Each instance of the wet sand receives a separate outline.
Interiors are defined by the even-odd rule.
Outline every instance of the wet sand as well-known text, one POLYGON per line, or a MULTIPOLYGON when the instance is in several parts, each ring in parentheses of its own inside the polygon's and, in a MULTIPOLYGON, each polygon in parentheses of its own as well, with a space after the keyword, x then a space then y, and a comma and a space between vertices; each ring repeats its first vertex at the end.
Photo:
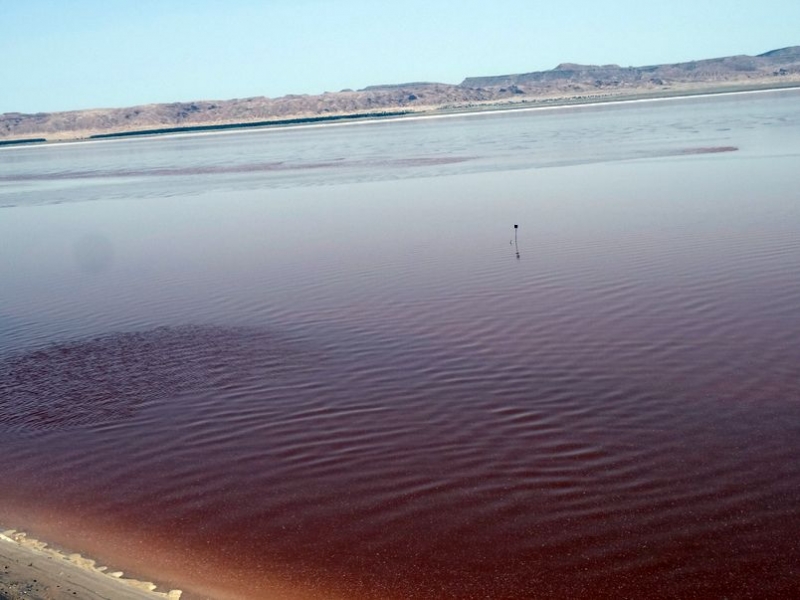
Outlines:
POLYGON ((109 572, 106 567, 96 565, 94 561, 82 557, 78 554, 66 554, 50 548, 44 543, 12 530, 0 534, 0 600, 30 599, 35 600, 58 600, 79 598, 88 600, 112 598, 116 600, 142 600, 162 598, 178 600, 182 594, 180 590, 157 591, 152 583, 124 578, 121 572, 109 572))

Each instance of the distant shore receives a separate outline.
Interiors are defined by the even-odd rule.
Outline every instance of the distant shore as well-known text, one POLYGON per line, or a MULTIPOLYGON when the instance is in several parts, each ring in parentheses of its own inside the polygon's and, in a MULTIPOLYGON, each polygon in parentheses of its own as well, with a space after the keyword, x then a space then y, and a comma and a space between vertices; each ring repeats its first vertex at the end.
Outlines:
POLYGON ((96 132, 81 136, 68 137, 62 134, 53 138, 40 137, 0 140, 0 148, 34 145, 45 145, 168 135, 186 135, 215 134, 223 132, 237 133, 248 130, 261 131, 268 129, 287 129, 432 118, 459 117, 492 113, 592 106, 681 99, 712 96, 784 91, 800 89, 800 81, 792 81, 779 85, 774 83, 742 85, 729 83, 717 86, 681 86, 666 90, 628 90, 611 93, 551 97, 547 98, 527 97, 511 100, 418 107, 405 110, 388 110, 327 115, 301 116, 279 119, 159 127, 118 131, 96 132))

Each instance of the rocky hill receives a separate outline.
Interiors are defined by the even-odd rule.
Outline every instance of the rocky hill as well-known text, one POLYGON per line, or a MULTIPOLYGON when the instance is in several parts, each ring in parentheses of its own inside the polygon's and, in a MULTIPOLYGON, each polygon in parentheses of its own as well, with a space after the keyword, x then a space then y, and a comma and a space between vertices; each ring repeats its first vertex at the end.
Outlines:
POLYGON ((499 76, 466 78, 460 86, 471 88, 492 88, 518 86, 525 91, 535 88, 539 90, 551 87, 559 88, 565 85, 604 87, 651 85, 663 86, 678 83, 712 83, 742 81, 800 74, 800 45, 768 52, 757 56, 743 55, 679 63, 639 67, 621 67, 617 65, 584 65, 564 63, 549 71, 499 76))
POLYGON ((217 101, 202 101, 144 105, 126 108, 98 109, 36 114, 8 113, 0 115, 0 144, 23 140, 51 140, 85 138, 90 136, 268 124, 404 113, 487 108, 496 105, 591 101, 636 96, 649 96, 800 85, 800 45, 771 51, 757 56, 734 56, 681 63, 639 67, 601 66, 564 63, 551 70, 519 74, 468 78, 458 85, 423 82, 394 85, 375 85, 358 91, 348 90, 318 95, 290 95, 274 99, 263 97, 217 101))

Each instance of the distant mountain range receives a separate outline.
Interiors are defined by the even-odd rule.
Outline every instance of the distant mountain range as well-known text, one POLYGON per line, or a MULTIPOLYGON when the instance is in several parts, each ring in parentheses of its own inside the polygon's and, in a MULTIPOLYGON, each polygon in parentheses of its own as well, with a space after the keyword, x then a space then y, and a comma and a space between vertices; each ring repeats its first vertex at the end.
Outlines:
POLYGON ((201 101, 144 105, 126 108, 84 110, 34 114, 12 113, 0 114, 0 145, 23 141, 44 141, 254 126, 287 124, 442 111, 478 110, 504 106, 529 106, 576 103, 639 97, 685 95, 699 93, 800 86, 800 45, 751 56, 742 55, 672 64, 637 67, 584 65, 564 63, 551 70, 519 74, 468 78, 457 85, 425 82, 371 86, 359 91, 347 90, 317 95, 290 95, 274 99, 263 97, 217 101, 201 101))

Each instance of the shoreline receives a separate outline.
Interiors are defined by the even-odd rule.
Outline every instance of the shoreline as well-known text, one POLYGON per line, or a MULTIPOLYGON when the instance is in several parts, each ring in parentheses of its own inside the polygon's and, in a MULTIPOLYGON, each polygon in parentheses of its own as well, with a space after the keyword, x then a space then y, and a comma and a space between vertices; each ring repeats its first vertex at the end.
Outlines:
POLYGON ((164 137, 189 137, 271 131, 281 131, 421 120, 426 119, 461 118, 481 115, 554 110, 570 108, 585 108, 700 98, 795 91, 800 90, 800 81, 781 86, 742 86, 738 90, 735 85, 716 88, 688 89, 659 94, 655 93, 632 92, 627 94, 548 98, 534 98, 508 102, 495 102, 462 106, 438 106, 409 111, 382 111, 376 114, 360 113, 341 115, 302 117, 271 121, 189 125, 185 127, 163 127, 145 130, 93 134, 87 137, 56 139, 39 138, 8 140, 0 140, 0 150, 11 148, 49 147, 97 142, 109 142, 140 138, 149 139, 164 137))
POLYGON ((157 591, 157 586, 150 582, 124 578, 121 571, 108 571, 107 567, 96 565, 95 561, 86 558, 77 553, 69 554, 50 547, 45 543, 15 530, 5 530, 0 535, 0 599, 5 600, 60 600, 76 597, 89 600, 101 600, 111 598, 122 600, 180 600, 182 590, 157 591))

